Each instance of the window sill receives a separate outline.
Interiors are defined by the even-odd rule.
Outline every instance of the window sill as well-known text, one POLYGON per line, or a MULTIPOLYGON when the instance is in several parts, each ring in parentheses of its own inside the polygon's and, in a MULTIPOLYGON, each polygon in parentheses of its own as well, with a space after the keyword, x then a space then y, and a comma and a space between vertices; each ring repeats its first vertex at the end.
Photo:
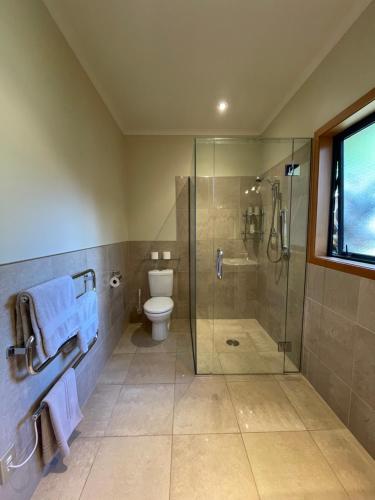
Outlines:
POLYGON ((375 265, 373 264, 365 263, 332 257, 326 256, 313 256, 309 258, 309 263, 332 269, 350 274, 356 275, 370 279, 375 280, 375 265))

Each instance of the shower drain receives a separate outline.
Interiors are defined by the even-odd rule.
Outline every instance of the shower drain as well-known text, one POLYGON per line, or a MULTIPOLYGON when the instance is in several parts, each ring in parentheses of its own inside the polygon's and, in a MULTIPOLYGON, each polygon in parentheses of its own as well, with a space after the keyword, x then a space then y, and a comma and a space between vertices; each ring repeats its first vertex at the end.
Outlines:
POLYGON ((225 342, 229 345, 232 346, 239 346, 240 344, 240 342, 238 340, 234 339, 229 339, 225 342))

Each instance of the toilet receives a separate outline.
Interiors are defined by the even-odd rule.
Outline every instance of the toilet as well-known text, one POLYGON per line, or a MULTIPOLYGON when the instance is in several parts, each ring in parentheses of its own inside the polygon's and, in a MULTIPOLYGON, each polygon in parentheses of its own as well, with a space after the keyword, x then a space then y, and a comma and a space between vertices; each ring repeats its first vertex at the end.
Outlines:
POLYGON ((152 340, 161 341, 166 339, 168 335, 170 319, 172 311, 173 311, 174 303, 171 297, 173 289, 173 269, 167 269, 165 270, 151 270, 148 272, 148 276, 151 298, 144 303, 144 311, 146 316, 152 323, 152 340))

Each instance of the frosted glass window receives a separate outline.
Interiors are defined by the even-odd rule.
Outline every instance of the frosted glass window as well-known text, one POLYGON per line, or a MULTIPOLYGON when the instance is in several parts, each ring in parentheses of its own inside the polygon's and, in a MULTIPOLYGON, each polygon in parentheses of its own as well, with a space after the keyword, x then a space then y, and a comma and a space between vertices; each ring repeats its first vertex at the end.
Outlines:
POLYGON ((334 140, 334 163, 332 193, 331 238, 331 255, 366 262, 375 262, 375 117, 373 116, 348 129, 334 140))

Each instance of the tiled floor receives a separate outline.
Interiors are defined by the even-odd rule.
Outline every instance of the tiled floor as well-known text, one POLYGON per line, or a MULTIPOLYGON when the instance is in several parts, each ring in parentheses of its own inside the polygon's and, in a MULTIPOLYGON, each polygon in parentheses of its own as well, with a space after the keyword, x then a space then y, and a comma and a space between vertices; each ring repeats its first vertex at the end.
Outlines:
MULTIPOLYGON (((278 351, 278 346, 256 319, 233 319, 219 320, 197 319, 197 363, 198 373, 203 374, 211 373, 215 374, 252 373, 282 373, 284 369, 284 354, 278 351), (236 346, 226 344, 228 339, 237 340, 240 344, 236 346)), ((286 371, 299 371, 291 361, 285 356, 286 371)))
POLYGON ((45 500, 107 500, 249 500, 253 499, 324 500, 351 498, 355 500, 375 498, 375 463, 301 375, 259 375, 193 376, 188 335, 174 326, 167 342, 158 345, 151 342, 147 333, 132 325, 120 342, 108 364, 93 395, 83 410, 85 416, 72 443, 70 456, 62 462, 55 463, 39 485, 32 499, 45 500))

